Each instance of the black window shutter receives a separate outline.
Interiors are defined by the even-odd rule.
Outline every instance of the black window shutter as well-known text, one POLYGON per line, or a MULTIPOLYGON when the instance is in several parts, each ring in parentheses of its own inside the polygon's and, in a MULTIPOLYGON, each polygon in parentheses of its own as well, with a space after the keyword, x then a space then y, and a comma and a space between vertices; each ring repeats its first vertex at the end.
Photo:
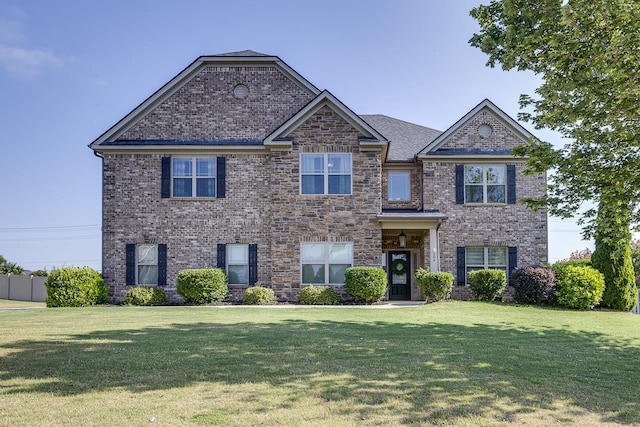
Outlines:
POLYGON ((456 181, 455 184, 456 204, 464 204, 464 165, 458 164, 460 165, 455 165, 455 177, 456 181))
POLYGON ((158 244, 158 285, 163 286, 167 284, 167 244, 158 244))
POLYGON ((516 169, 515 165, 507 165, 507 204, 516 204, 516 169))
POLYGON ((248 250, 249 260, 249 285, 251 286, 255 284, 258 280, 258 244, 249 244, 248 250))
POLYGON ((161 198, 170 198, 171 182, 171 157, 162 157, 161 176, 161 198))
POLYGON ((217 268, 227 269, 226 268, 226 244, 218 244, 217 247, 217 268))
POLYGON ((226 194, 226 157, 217 157, 217 169, 216 186, 217 184, 216 193, 217 198, 225 198, 226 194))
POLYGON ((465 247, 457 247, 457 281, 458 285, 465 285, 466 279, 465 281, 466 261, 466 252, 465 247))
POLYGON ((508 259, 509 279, 509 283, 511 283, 511 277, 513 273, 513 272, 517 267, 517 247, 508 247, 508 259))
POLYGON ((136 271, 136 261, 135 257, 136 253, 136 244, 126 244, 126 264, 125 262, 126 268, 126 285, 136 285, 135 269, 136 271))

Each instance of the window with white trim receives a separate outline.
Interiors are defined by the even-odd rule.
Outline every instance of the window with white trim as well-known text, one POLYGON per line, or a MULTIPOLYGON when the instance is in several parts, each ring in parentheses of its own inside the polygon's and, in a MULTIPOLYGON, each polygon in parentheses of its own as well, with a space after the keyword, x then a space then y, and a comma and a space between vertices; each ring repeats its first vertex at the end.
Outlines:
POLYGON ((351 154, 327 153, 315 153, 311 154, 300 154, 301 187, 300 188, 301 194, 326 194, 347 195, 351 194, 351 185, 352 159, 351 154))
POLYGON ((226 261, 227 263, 226 267, 229 284, 249 284, 249 260, 248 249, 249 245, 245 244, 227 244, 226 247, 227 254, 226 255, 226 261))
POLYGON ((506 165, 464 165, 464 203, 506 203, 506 165))
POLYGON ((353 260, 353 243, 301 243, 301 269, 302 273, 301 280, 303 284, 344 284, 346 269, 352 266, 353 260))
POLYGON ((139 285, 158 285, 158 245, 152 244, 139 244, 137 247, 136 265, 137 273, 136 271, 137 283, 139 285))
POLYGON ((410 171, 389 171, 387 175, 388 181, 388 200, 393 201, 406 201, 410 200, 410 171))
POLYGON ((468 282, 468 274, 473 271, 478 270, 491 269, 504 270, 508 278, 507 264, 508 266, 507 251, 507 247, 466 247, 466 268, 467 284, 468 282))
POLYGON ((172 157, 171 177, 173 197, 216 197, 216 157, 196 158, 172 157))

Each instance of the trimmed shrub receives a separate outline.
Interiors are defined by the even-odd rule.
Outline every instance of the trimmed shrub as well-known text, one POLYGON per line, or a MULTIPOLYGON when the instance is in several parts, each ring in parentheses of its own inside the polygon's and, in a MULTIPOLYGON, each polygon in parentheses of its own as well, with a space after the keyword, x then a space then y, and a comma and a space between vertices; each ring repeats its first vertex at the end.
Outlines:
POLYGON ((468 274, 469 285, 475 296, 478 300, 492 301, 501 296, 506 288, 506 274, 504 270, 485 269, 487 270, 477 270, 473 271, 468 274))
POLYGON ((420 268, 416 272, 415 277, 417 284, 423 291, 427 300, 432 299, 439 301, 449 298, 453 287, 454 276, 447 272, 430 272, 428 269, 420 268))
POLYGON ((178 273, 177 282, 177 292, 184 297, 186 303, 203 304, 223 301, 227 298, 228 294, 227 276, 224 270, 219 268, 204 268, 202 269, 188 269, 182 270, 178 273))
POLYGON ((153 305, 165 304, 167 300, 165 292, 161 288, 150 286, 135 286, 130 289, 127 292, 124 300, 125 304, 130 305, 144 306, 153 305))
POLYGON ((332 305, 337 304, 341 300, 334 288, 330 286, 318 286, 310 285, 302 288, 299 295, 298 302, 302 304, 315 305, 332 305))
POLYGON ((78 307, 89 306, 108 302, 108 289, 104 283, 103 279, 97 271, 88 267, 64 267, 50 271, 45 284, 47 292, 46 303, 47 307, 78 307))
POLYGON ((386 294, 388 287, 387 275, 382 267, 349 267, 345 273, 345 288, 349 294, 353 296, 358 301, 369 303, 380 301, 386 294))
POLYGON ((532 304, 538 304, 549 301, 554 297, 556 285, 556 277, 553 268, 538 266, 528 266, 515 269, 512 275, 513 285, 515 291, 514 300, 519 303, 532 304))
POLYGON ((563 275, 565 270, 568 266, 579 267, 591 267, 591 259, 571 259, 557 262, 552 265, 557 279, 559 281, 563 275))
POLYGON ((275 296, 274 291, 270 288, 259 286, 248 287, 245 292, 243 298, 243 302, 246 304, 257 305, 266 304, 270 304, 275 302, 275 296))
POLYGON ((601 301, 605 285, 604 276, 596 270, 590 267, 583 267, 567 266, 563 271, 557 283, 555 299, 559 305, 569 308, 585 310, 593 308, 601 301))

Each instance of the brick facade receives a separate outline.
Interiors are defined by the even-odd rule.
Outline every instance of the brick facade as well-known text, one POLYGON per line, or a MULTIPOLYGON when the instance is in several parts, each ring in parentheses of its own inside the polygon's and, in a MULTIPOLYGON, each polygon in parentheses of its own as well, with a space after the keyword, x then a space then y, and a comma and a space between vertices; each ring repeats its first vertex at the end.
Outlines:
MULTIPOLYGON (((405 162, 384 163, 384 150, 367 148, 362 141, 375 140, 375 130, 357 124, 357 115, 327 99, 296 122, 280 139, 281 147, 275 148, 260 143, 245 147, 232 147, 215 141, 238 140, 263 140, 320 96, 277 66, 277 59, 257 65, 242 56, 235 65, 226 60, 220 65, 214 58, 151 105, 143 104, 110 140, 106 137, 91 146, 103 156, 103 275, 114 301, 122 301, 129 287, 126 283, 126 244, 160 243, 167 246, 165 290, 172 301, 181 301, 175 287, 178 272, 186 268, 216 267, 218 244, 257 244, 257 280, 274 289, 279 300, 296 301, 302 283, 300 249, 304 242, 353 242, 353 265, 380 265, 383 252, 397 249, 397 235, 408 226, 403 221, 383 227, 378 217, 383 211, 436 212, 446 219, 437 227, 434 219, 423 227, 407 227, 407 249, 412 254, 412 270, 432 265, 438 256, 441 270, 456 274, 456 248, 474 246, 516 246, 518 266, 547 261, 547 213, 533 213, 520 204, 472 205, 455 203, 455 165, 470 163, 515 164, 517 199, 543 195, 546 176, 523 176, 523 161, 510 158, 452 158, 432 156, 405 162), (162 196, 162 158, 172 156, 225 157, 225 197, 181 199, 162 196), (350 153, 352 161, 352 193, 347 195, 302 195, 300 188, 300 156, 304 153, 350 153), (409 169, 411 176, 410 201, 388 201, 388 171, 409 169), (250 89, 245 98, 234 97, 233 90, 238 83, 250 89), (198 146, 179 146, 180 141, 212 141, 198 146), (178 141, 175 145, 147 141, 178 141)), ((441 148, 507 150, 522 142, 522 137, 501 116, 485 109, 451 134, 441 148), (488 138, 478 135, 479 125, 488 123, 494 132, 488 138)), ((232 299, 240 300, 247 285, 232 285, 232 299)), ((467 286, 454 286, 455 298, 470 298, 467 286)), ((423 298, 412 282, 411 299, 423 298)), ((343 287, 337 286, 338 292, 346 297, 343 287)))

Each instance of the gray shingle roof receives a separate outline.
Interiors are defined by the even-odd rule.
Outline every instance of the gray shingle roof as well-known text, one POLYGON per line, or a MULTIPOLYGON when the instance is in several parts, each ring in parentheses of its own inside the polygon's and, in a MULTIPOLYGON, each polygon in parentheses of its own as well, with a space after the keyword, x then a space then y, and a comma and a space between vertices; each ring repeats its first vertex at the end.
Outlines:
POLYGON ((389 150, 387 156, 387 161, 413 161, 414 156, 443 132, 383 115, 375 114, 377 115, 360 115, 360 117, 389 140, 389 150))
POLYGON ((214 55, 212 56, 216 56, 235 57, 233 56, 242 57, 251 57, 258 56, 263 57, 274 56, 258 52, 251 50, 244 50, 242 51, 223 53, 214 55))

